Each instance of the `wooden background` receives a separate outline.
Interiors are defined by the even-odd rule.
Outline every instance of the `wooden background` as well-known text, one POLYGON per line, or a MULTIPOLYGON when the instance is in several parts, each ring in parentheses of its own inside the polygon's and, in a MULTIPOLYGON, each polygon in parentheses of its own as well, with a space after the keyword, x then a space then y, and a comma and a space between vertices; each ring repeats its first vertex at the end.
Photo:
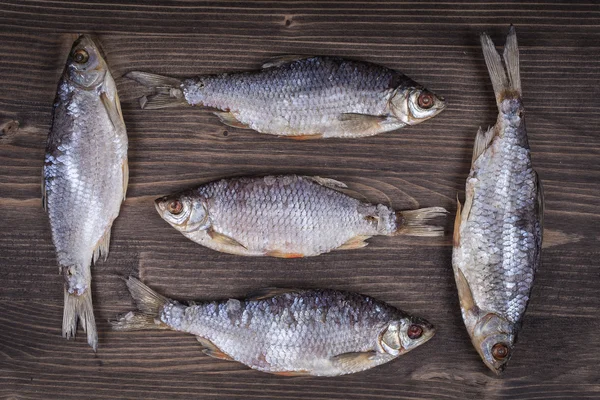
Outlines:
MULTIPOLYGON (((128 1, 106 0, 102 2, 1 0, 0 9, 0 399, 192 399, 269 399, 566 398, 600 398, 600 250, 600 167, 600 5, 596 2, 452 2, 264 1, 254 2, 128 1), (486 29, 500 46, 511 22, 516 25, 521 51, 521 69, 533 162, 544 183, 546 196, 546 247, 518 345, 504 376, 492 377, 471 345, 460 316, 451 266, 451 239, 373 238, 368 248, 297 260, 245 258, 217 253, 188 241, 156 215, 152 199, 214 178, 246 174, 285 173, 317 174, 351 183, 369 198, 400 208, 443 206, 454 212, 457 191, 462 195, 477 127, 493 124, 496 117, 494 98, 478 41, 478 33, 486 29), (164 294, 184 299, 205 299, 240 296, 252 289, 267 286, 331 287, 365 293, 426 318, 438 326, 437 336, 427 344, 389 364, 362 373, 336 378, 284 378, 253 371, 239 364, 204 357, 194 337, 174 332, 110 332, 107 320, 133 308, 122 277, 134 274, 164 294), (202 73, 255 69, 266 59, 279 54, 321 54, 345 56, 375 62, 402 71, 448 99, 450 107, 434 119, 420 125, 366 139, 297 142, 226 127, 208 112, 192 107, 157 111, 140 110, 135 97, 144 93, 141 87, 121 77, 131 69, 184 77, 202 73), (61 339, 62 277, 58 275, 47 217, 40 206, 40 175, 56 86, 74 36, 78 32, 96 33, 117 83, 130 141, 130 181, 128 197, 114 226, 109 259, 93 269, 95 310, 99 331, 98 353, 89 348, 81 331, 74 342, 61 339)), ((453 213, 446 224, 451 231, 453 213)))

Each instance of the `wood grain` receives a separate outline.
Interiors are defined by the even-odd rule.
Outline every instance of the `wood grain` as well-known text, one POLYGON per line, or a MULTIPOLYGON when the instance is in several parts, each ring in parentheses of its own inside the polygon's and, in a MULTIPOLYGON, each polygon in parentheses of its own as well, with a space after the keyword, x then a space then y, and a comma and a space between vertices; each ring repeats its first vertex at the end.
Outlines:
POLYGON ((329 399, 600 398, 599 274, 600 174, 600 7, 597 2, 548 2, 269 1, 245 2, 225 1, 43 1, 1 0, 0 5, 0 285, 0 399, 237 399, 329 399), (478 33, 486 29, 500 45, 510 23, 517 25, 529 136, 535 165, 545 184, 548 238, 518 347, 503 378, 491 377, 471 345, 461 320, 450 262, 450 238, 373 238, 367 248, 296 260, 243 258, 217 253, 186 240, 157 216, 152 203, 153 198, 219 177, 271 173, 318 174, 347 182, 371 200, 403 208, 442 206, 454 211, 457 191, 462 196, 477 127, 494 124, 496 116, 493 94, 478 42, 478 33), (204 357, 193 337, 171 332, 110 332, 107 320, 134 307, 121 278, 134 274, 169 297, 205 299, 241 296, 252 289, 267 286, 327 287, 362 292, 429 319, 439 328, 433 341, 392 363, 358 374, 336 378, 282 378, 254 372, 240 365, 204 357), (255 69, 266 59, 282 54, 330 54, 366 60, 398 69, 449 99, 449 108, 430 122, 366 139, 295 142, 222 126, 211 113, 192 107, 157 111, 139 110, 136 99, 145 89, 121 76, 134 69, 182 77, 203 73, 255 69), (40 174, 57 82, 75 32, 96 33, 118 85, 130 141, 130 182, 128 198, 114 227, 109 259, 94 268, 93 292, 100 344, 96 355, 86 344, 83 335, 70 342, 61 338, 62 282, 57 269, 47 218, 40 206, 40 174))

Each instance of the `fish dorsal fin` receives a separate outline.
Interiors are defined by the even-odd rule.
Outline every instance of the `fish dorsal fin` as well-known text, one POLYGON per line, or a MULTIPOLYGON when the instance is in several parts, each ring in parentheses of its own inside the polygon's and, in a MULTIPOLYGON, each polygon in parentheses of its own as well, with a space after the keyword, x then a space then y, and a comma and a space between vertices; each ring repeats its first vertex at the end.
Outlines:
POLYGON ((266 287, 267 288, 262 288, 251 292, 247 295, 246 300, 250 301, 254 301, 268 299, 280 295, 290 293, 296 293, 302 290, 299 289, 290 288, 266 287))
POLYGON ((226 354, 220 349, 211 341, 202 337, 198 336, 196 338, 198 342, 205 348, 201 351, 205 354, 211 357, 223 360, 232 361, 236 361, 230 356, 226 354))
POLYGON ((511 25, 509 32, 507 36, 503 54, 503 57, 508 75, 510 89, 520 95, 522 95, 519 65, 519 52, 515 28, 511 25))
POLYGON ((461 216, 462 206, 458 198, 458 193, 457 195, 457 204, 456 215, 454 224, 453 241, 453 246, 455 247, 459 247, 460 243, 460 228, 462 220, 461 221, 461 216))
POLYGON ((487 148, 492 141, 495 136, 495 126, 487 128, 489 129, 484 132, 480 127, 476 136, 473 150, 472 161, 472 166, 479 157, 487 148))
POLYGON ((325 178, 317 176, 305 176, 305 178, 311 180, 320 185, 323 186, 336 190, 347 189, 348 187, 345 183, 329 178, 325 178))
POLYGON ((221 244, 230 246, 239 247, 243 248, 247 250, 247 247, 241 244, 241 243, 234 239, 224 234, 217 232, 211 227, 207 228, 207 233, 212 240, 221 244))
POLYGON ((481 34, 481 41, 484 57, 495 93, 497 104, 500 105, 505 92, 509 87, 509 81, 500 56, 496 49, 492 39, 486 34, 481 34))
POLYGON ((455 268, 455 274, 460 303, 461 306, 466 313, 470 311, 475 313, 478 312, 478 308, 473 297, 473 295, 469 285, 463 273, 459 268, 455 268))
POLYGON ((263 69, 274 67, 278 67, 292 62, 310 58, 314 56, 308 55, 285 55, 281 56, 277 56, 263 63, 262 68, 263 69))

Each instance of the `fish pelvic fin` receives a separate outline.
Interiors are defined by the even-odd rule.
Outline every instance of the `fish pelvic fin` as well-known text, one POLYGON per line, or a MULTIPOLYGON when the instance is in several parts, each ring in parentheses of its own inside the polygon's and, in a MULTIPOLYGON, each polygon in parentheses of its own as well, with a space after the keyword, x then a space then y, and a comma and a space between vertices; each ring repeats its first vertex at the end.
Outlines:
POLYGON ((499 107, 504 97, 521 97, 521 87, 519 67, 519 54, 515 29, 511 26, 506 42, 503 56, 506 67, 503 65, 501 57, 497 51, 491 38, 485 33, 480 36, 484 57, 495 93, 497 104, 499 107))
POLYGON ((133 299, 137 306, 139 312, 130 312, 114 321, 110 321, 113 330, 122 331, 144 330, 165 329, 169 329, 169 327, 158 319, 160 313, 165 305, 171 302, 171 300, 159 294, 134 277, 130 277, 127 281, 127 286, 133 299))
POLYGON ((98 338, 93 309, 91 289, 89 286, 81 295, 70 294, 66 288, 64 290, 64 301, 63 320, 62 335, 67 339, 75 337, 77 329, 77 321, 81 321, 82 328, 87 335, 87 341, 94 351, 97 351, 98 338))
POLYGON ((125 77, 134 80, 143 85, 153 90, 156 94, 141 97, 139 102, 142 109, 158 109, 176 107, 186 104, 188 104, 181 88, 182 82, 180 79, 154 74, 138 71, 131 71, 125 75, 125 77))
POLYGON ((433 225, 428 222, 435 218, 445 216, 448 212, 447 210, 441 207, 430 207, 415 210, 405 211, 400 211, 396 212, 397 228, 393 235, 424 236, 430 237, 439 236, 444 236, 444 225, 433 225))

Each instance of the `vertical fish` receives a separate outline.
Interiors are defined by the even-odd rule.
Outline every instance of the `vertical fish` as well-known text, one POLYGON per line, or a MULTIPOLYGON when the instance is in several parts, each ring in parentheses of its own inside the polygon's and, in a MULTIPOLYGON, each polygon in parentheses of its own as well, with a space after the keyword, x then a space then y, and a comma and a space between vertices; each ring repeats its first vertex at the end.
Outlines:
POLYGON ((134 278, 129 278, 127 285, 139 311, 129 313, 112 323, 114 330, 124 331, 162 329, 170 329, 196 335, 206 355, 223 360, 236 361, 260 371, 287 376, 301 375, 336 376, 362 371, 393 360, 430 340, 435 335, 435 328, 424 319, 412 316, 387 304, 363 295, 326 289, 314 290, 269 288, 258 292, 243 300, 232 299, 221 301, 196 302, 186 305, 162 296, 134 278))
POLYGON ((466 197, 464 206, 458 205, 454 233, 453 264, 463 319, 474 346, 487 366, 497 374, 501 373, 512 355, 514 346, 530 296, 535 273, 540 263, 542 236, 543 199, 541 182, 532 167, 530 152, 525 126, 519 65, 519 54, 515 29, 511 26, 504 49, 504 65, 491 39, 485 33, 481 37, 483 52, 493 86, 499 112, 496 124, 485 133, 480 129, 475 140, 471 171, 466 183, 466 197))
POLYGON ((64 293, 63 336, 67 338, 74 337, 80 320, 90 346, 96 351, 97 345, 97 334, 92 303, 90 265, 102 255, 105 260, 108 254, 111 228, 114 219, 118 216, 121 204, 125 197, 128 178, 127 152, 128 142, 115 83, 98 48, 90 37, 83 35, 75 41, 69 54, 64 72, 59 82, 51 129, 48 138, 42 181, 43 205, 49 216, 53 242, 56 249, 59 271, 64 275, 64 293))
POLYGON ((334 250, 365 248, 368 238, 378 235, 394 236, 399 235, 428 236, 440 236, 444 234, 443 227, 429 224, 430 219, 445 215, 446 210, 440 207, 433 207, 415 210, 397 211, 385 205, 364 203, 344 193, 346 184, 334 180, 318 177, 291 175, 231 178, 207 183, 195 189, 157 199, 156 208, 161 217, 191 240, 218 251, 245 256, 269 256, 287 258, 314 256, 334 250))
POLYGON ((446 106, 445 100, 401 73, 375 64, 336 57, 304 56, 288 56, 264 64, 262 70, 197 76, 189 79, 179 79, 136 71, 129 72, 126 76, 154 90, 155 94, 141 99, 142 108, 155 109, 187 105, 210 107, 223 124, 244 129, 251 129, 263 133, 298 139, 312 139, 338 137, 351 138, 366 137, 420 123, 440 113, 446 106))

